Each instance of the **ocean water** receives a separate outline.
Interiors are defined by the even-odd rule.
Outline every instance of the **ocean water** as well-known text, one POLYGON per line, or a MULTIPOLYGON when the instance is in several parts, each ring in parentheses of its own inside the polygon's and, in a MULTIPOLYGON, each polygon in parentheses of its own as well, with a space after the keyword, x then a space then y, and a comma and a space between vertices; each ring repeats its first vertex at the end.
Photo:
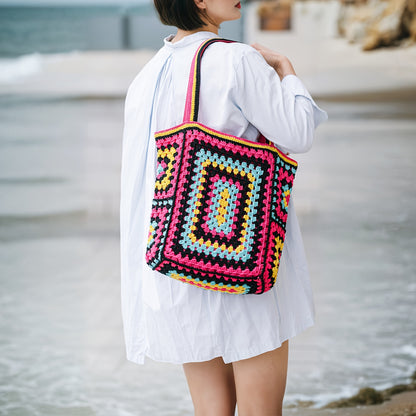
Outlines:
MULTIPOLYGON (((181 367, 147 360, 144 367, 126 362, 120 313, 118 213, 123 100, 118 98, 84 100, 0 95, 0 415, 37 416, 85 416, 192 415, 192 404, 181 367)), ((298 400, 313 400, 316 407, 340 397, 351 395, 364 386, 381 388, 408 381, 416 366, 416 326, 414 316, 416 293, 415 261, 416 233, 414 180, 416 155, 414 102, 335 103, 321 104, 329 112, 330 120, 318 128, 314 146, 308 154, 295 156, 300 164, 293 201, 299 217, 309 263, 317 313, 315 326, 290 341, 289 371, 285 405, 296 404, 298 400)), ((287 409, 287 415, 300 413, 287 409)))
MULTIPOLYGON (((20 6, 0 6, 0 58, 14 57, 36 53, 57 53, 81 50, 142 49, 140 48, 157 49, 161 46, 161 39, 169 34, 174 32, 174 28, 162 25, 159 20, 152 4, 150 3, 139 6, 124 7, 118 6, 20 6)), ((225 22, 223 30, 223 36, 236 40, 242 40, 242 19, 232 22, 225 22)))

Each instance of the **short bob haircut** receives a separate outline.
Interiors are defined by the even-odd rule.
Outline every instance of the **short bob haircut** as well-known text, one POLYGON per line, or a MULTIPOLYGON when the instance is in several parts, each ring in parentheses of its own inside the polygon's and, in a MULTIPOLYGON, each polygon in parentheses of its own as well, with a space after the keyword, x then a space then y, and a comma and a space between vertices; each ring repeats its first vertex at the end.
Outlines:
POLYGON ((206 24, 202 18, 203 14, 195 4, 194 0, 154 0, 154 4, 162 23, 166 25, 173 26, 186 31, 189 31, 201 28, 206 24))

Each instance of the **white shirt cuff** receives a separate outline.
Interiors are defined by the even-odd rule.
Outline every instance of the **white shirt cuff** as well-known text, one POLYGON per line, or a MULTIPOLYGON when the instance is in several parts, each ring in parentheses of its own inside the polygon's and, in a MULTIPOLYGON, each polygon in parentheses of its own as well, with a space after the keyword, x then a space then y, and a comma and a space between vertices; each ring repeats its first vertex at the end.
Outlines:
POLYGON ((327 120, 328 116, 327 112, 320 108, 315 102, 301 80, 296 75, 292 74, 288 74, 282 79, 281 83, 283 88, 290 91, 295 94, 296 97, 303 97, 307 99, 311 102, 313 106, 314 116, 314 120, 315 128, 321 123, 327 120))

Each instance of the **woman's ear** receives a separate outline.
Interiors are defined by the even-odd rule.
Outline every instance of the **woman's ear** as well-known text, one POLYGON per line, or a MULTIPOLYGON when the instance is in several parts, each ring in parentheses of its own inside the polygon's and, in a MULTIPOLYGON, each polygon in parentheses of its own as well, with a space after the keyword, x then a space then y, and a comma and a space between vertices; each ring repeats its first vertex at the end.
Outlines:
POLYGON ((194 0, 195 3, 198 8, 202 10, 206 10, 206 5, 205 0, 194 0))

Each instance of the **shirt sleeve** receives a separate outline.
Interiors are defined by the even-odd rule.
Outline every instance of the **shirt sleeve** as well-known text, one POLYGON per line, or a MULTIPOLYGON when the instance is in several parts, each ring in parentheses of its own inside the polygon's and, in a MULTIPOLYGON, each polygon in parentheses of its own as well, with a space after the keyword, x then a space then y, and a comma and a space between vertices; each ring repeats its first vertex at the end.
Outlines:
POLYGON ((235 87, 232 94, 234 103, 240 110, 246 119, 265 136, 285 152, 296 153, 306 152, 311 148, 314 136, 314 131, 317 126, 328 118, 327 113, 318 107, 300 79, 295 75, 287 75, 281 80, 276 72, 265 60, 259 52, 250 47, 242 56, 235 73, 235 87))

